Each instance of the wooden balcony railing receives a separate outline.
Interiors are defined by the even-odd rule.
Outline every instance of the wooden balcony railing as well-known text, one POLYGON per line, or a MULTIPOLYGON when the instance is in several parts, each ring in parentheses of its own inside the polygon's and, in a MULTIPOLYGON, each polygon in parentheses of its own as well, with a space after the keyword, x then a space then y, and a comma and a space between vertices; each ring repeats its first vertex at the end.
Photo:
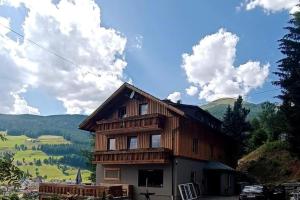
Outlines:
POLYGON ((162 148, 151 148, 147 149, 142 149, 128 150, 106 151, 98 151, 94 152, 94 163, 109 164, 162 164, 169 163, 171 156, 171 151, 170 149, 162 148))
POLYGON ((122 119, 106 120, 102 120, 97 122, 97 131, 100 132, 107 134, 116 134, 132 132, 154 131, 158 131, 163 129, 164 121, 164 116, 159 114, 147 114, 149 115, 145 115, 128 117, 122 119))
POLYGON ((48 199, 46 198, 51 196, 70 197, 101 197, 101 198, 109 194, 113 196, 114 197, 121 197, 130 196, 132 191, 128 191, 133 189, 130 187, 132 186, 123 184, 124 185, 104 185, 106 186, 98 185, 82 185, 68 184, 44 183, 40 183, 39 188, 39 193, 40 199, 48 199))

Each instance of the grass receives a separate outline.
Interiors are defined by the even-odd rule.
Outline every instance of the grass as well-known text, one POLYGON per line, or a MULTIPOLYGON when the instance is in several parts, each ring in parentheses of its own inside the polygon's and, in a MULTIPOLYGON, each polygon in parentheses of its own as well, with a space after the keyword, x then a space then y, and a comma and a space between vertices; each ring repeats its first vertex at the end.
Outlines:
MULTIPOLYGON (((28 172, 34 177, 36 176, 36 168, 38 168, 39 175, 43 177, 46 176, 47 176, 47 180, 75 180, 77 173, 77 169, 73 168, 71 168, 67 170, 66 171, 67 174, 63 174, 63 172, 55 165, 44 165, 44 164, 41 166, 32 166, 28 165, 24 166, 19 166, 19 168, 25 172, 29 171, 28 172)), ((87 182, 89 181, 88 178, 90 174, 91 173, 87 170, 81 170, 81 174, 82 176, 83 182, 87 182)))
MULTIPOLYGON (((29 172, 34 178, 36 175, 36 168, 38 168, 39 175, 43 177, 47 175, 47 180, 75 180, 77 173, 78 169, 68 166, 68 169, 65 174, 62 171, 57 165, 47 165, 43 163, 43 159, 48 159, 50 156, 39 150, 32 150, 32 146, 37 146, 43 144, 69 144, 71 143, 60 136, 48 135, 43 135, 36 139, 30 138, 24 135, 18 136, 12 136, 6 135, 6 141, 0 141, 0 151, 10 151, 14 153, 15 162, 19 161, 23 164, 18 167, 25 172, 29 172), (15 144, 20 145, 24 145, 28 148, 24 151, 19 151, 15 149, 15 144), (43 164, 41 166, 31 165, 28 163, 33 163, 34 159, 38 160, 39 158, 43 164), (23 161, 24 158, 25 164, 23 161)), ((81 170, 82 178, 84 182, 88 182, 88 178, 91 172, 87 170, 81 170)), ((62 156, 51 156, 55 158, 59 158, 62 156)))
POLYGON ((70 144, 70 142, 66 140, 61 136, 46 135, 40 136, 40 137, 36 139, 30 138, 24 135, 18 136, 12 136, 6 135, 6 141, 0 141, 0 151, 6 151, 10 150, 11 151, 15 151, 15 147, 16 143, 18 145, 24 144, 23 145, 27 146, 28 149, 30 149, 34 146, 37 146, 43 144, 70 144))
POLYGON ((42 136, 41 136, 37 139, 40 144, 70 144, 70 142, 66 140, 61 136, 48 135, 44 135, 42 136))
POLYGON ((250 175, 260 182, 265 183, 269 183, 274 184, 291 181, 300 181, 300 160, 289 152, 286 142, 276 141, 274 142, 269 142, 263 145, 239 160, 238 168, 237 169, 241 171, 246 171, 250 175))

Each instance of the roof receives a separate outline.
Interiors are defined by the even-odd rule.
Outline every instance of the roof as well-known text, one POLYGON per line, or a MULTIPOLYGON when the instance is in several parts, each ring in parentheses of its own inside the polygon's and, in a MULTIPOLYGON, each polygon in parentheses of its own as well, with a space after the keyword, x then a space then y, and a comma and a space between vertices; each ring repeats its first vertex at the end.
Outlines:
POLYGON ((212 115, 208 112, 202 109, 198 106, 194 105, 183 104, 179 103, 174 103, 169 100, 162 100, 170 105, 171 105, 185 113, 186 116, 190 118, 205 124, 209 125, 208 123, 211 123, 211 125, 210 125, 212 128, 220 128, 222 122, 218 119, 212 115), (212 126, 213 124, 215 126, 213 127, 212 126))
POLYGON ((138 88, 137 88, 130 84, 125 82, 120 88, 119 88, 105 101, 90 115, 82 122, 79 126, 80 129, 89 131, 93 131, 92 128, 94 119, 98 117, 96 116, 99 116, 99 114, 109 103, 126 89, 129 89, 138 93, 143 96, 159 103, 176 113, 181 116, 184 116, 184 112, 175 107, 168 104, 161 100, 142 90, 138 88))
POLYGON ((229 166, 217 161, 207 161, 207 163, 204 167, 203 169, 208 170, 217 170, 230 171, 234 171, 236 170, 230 167, 229 166))
POLYGON ((222 122, 207 112, 203 110, 199 107, 194 105, 190 105, 178 103, 174 103, 169 100, 161 100, 146 92, 126 82, 118 89, 105 101, 90 115, 82 122, 79 126, 80 129, 89 131, 93 131, 93 127, 98 117, 107 105, 112 101, 125 90, 128 89, 137 93, 138 93, 143 96, 161 104, 172 111, 181 116, 182 116, 196 120, 199 122, 209 125, 210 127, 218 129, 222 122))

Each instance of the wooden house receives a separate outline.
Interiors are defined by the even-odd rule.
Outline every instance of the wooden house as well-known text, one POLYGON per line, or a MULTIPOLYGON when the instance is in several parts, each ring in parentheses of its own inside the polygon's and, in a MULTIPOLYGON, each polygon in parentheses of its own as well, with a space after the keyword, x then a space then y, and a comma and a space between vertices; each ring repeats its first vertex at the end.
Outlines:
POLYGON ((96 169, 97 184, 132 184, 135 199, 141 199, 147 187, 149 192, 153 193, 152 199, 179 199, 178 185, 183 183, 194 182, 202 194, 229 195, 234 192, 234 180, 233 171, 234 161, 230 158, 235 145, 232 139, 220 132, 221 122, 207 112, 197 106, 178 103, 174 103, 168 100, 161 100, 125 82, 120 88, 116 91, 98 108, 80 124, 80 129, 95 133, 94 163, 97 165, 96 169))

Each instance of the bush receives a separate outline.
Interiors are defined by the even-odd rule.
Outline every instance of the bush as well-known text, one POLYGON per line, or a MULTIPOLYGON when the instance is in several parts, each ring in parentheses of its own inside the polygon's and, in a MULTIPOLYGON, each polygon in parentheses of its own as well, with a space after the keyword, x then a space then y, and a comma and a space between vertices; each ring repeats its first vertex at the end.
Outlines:
POLYGON ((273 141, 275 142, 270 142, 266 143, 266 147, 265 145, 266 151, 281 150, 286 150, 290 147, 289 146, 287 142, 279 141, 273 141))

